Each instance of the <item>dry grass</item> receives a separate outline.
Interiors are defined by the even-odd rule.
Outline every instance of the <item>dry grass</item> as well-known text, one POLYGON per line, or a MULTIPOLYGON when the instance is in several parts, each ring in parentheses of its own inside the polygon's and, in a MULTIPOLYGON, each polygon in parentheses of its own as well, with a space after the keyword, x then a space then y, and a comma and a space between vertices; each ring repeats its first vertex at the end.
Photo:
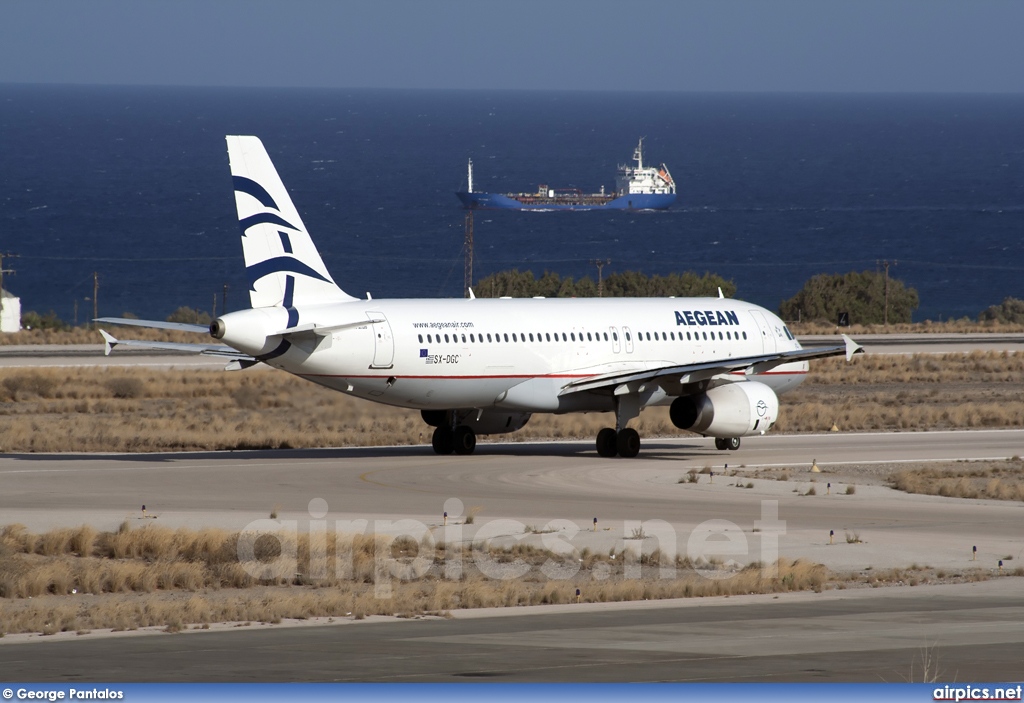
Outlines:
POLYGON ((586 550, 566 558, 532 545, 453 547, 439 544, 432 550, 407 538, 365 535, 329 535, 311 551, 310 535, 298 535, 293 541, 257 540, 248 571, 237 559, 238 534, 219 530, 173 530, 152 525, 133 530, 124 525, 116 532, 99 532, 87 526, 32 535, 16 524, 0 530, 0 633, 38 632, 48 634, 106 628, 121 630, 158 626, 169 632, 221 622, 252 623, 327 616, 360 619, 372 614, 407 617, 448 612, 452 609, 572 603, 578 587, 583 602, 717 596, 917 583, 984 580, 998 575, 980 570, 937 574, 926 566, 835 575, 822 566, 800 560, 780 559, 770 570, 757 563, 735 568, 653 552, 639 558, 640 578, 625 578, 626 554, 602 555, 586 550), (297 553, 297 573, 259 578, 251 575, 287 549, 297 553), (400 568, 421 557, 428 567, 415 579, 396 578, 381 569, 382 558, 400 568), (514 578, 487 578, 478 566, 480 554, 491 564, 487 573, 524 564, 530 567, 525 575, 514 578), (556 562, 567 570, 565 578, 547 578, 540 566, 556 562), (311 554, 324 554, 328 568, 314 578, 311 554), (447 579, 444 572, 454 559, 462 563, 462 576, 447 579), (674 567, 674 577, 660 578, 663 567, 674 567), (377 589, 383 582, 389 587, 385 597, 377 589))
MULTIPOLYGON (((262 368, 230 373, 208 370, 72 368, 4 370, 0 377, 0 450, 9 452, 132 451, 314 447, 429 443, 430 431, 417 412, 361 401, 305 382, 287 374, 262 368)), ((835 421, 842 431, 1021 426, 1024 415, 1024 355, 976 352, 971 354, 858 356, 851 365, 833 358, 815 362, 805 384, 783 398, 778 432, 826 431, 835 421)), ((505 440, 592 438, 611 418, 602 414, 560 416, 536 415, 522 431, 496 437, 505 440)), ((646 437, 680 435, 669 419, 667 408, 650 408, 633 425, 646 437)))
POLYGON ((783 559, 771 577, 757 565, 730 570, 704 562, 698 571, 688 560, 656 552, 640 558, 641 578, 624 578, 627 560, 621 552, 614 558, 584 550, 578 559, 559 556, 538 547, 521 544, 506 548, 483 545, 455 548, 439 545, 433 552, 409 539, 364 535, 327 535, 326 561, 331 567, 313 579, 309 535, 300 535, 290 544, 256 542, 255 559, 244 569, 237 556, 238 534, 217 530, 175 530, 154 526, 101 533, 86 527, 31 534, 16 524, 0 531, 0 633, 78 631, 100 628, 127 629, 159 625, 173 632, 193 624, 228 621, 280 622, 284 618, 418 614, 442 612, 453 609, 574 602, 577 587, 586 602, 823 590, 830 576, 824 566, 783 559), (297 552, 298 573, 257 578, 250 574, 272 561, 284 549, 297 552), (404 580, 382 572, 382 557, 404 566, 420 556, 429 566, 419 578, 404 580), (488 578, 476 567, 480 553, 497 571, 526 563, 531 571, 519 578, 488 578), (568 569, 566 579, 545 577, 540 565, 554 561, 568 569), (444 579, 445 567, 454 558, 465 564, 461 578, 444 579), (667 564, 678 568, 675 578, 657 578, 667 564), (383 577, 391 592, 383 598, 377 589, 383 577))
POLYGON ((1019 457, 1001 462, 975 462, 958 464, 952 467, 937 468, 933 467, 906 469, 895 473, 890 480, 891 487, 907 492, 961 498, 1024 501, 1024 465, 1019 457))

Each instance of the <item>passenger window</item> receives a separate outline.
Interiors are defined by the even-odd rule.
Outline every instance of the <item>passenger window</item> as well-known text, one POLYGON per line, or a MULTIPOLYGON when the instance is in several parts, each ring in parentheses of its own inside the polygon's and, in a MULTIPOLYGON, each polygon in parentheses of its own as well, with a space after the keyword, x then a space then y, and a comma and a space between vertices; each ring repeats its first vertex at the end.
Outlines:
POLYGON ((512 341, 514 342, 518 341, 516 333, 513 333, 512 336, 512 341))
POLYGON ((504 333, 503 335, 505 343, 509 341, 509 337, 507 333, 504 333))
POLYGON ((449 335, 445 333, 444 338, 445 343, 449 343, 449 335))
POLYGON ((492 335, 489 333, 487 333, 487 341, 490 343, 492 340, 492 335))
POLYGON ((742 336, 745 341, 747 338, 747 333, 744 331, 743 330, 742 336))
POLYGON ((608 333, 606 332, 603 333, 604 341, 609 341, 608 333))
POLYGON ((462 343, 465 344, 467 340, 466 339, 466 335, 463 334, 462 337, 462 343))
POLYGON ((703 339, 705 340, 709 339, 708 338, 707 332, 703 332, 703 339))
POLYGON ((551 335, 550 333, 546 333, 545 336, 546 336, 546 340, 547 342, 551 342, 551 335))
POLYGON ((529 338, 530 342, 533 342, 534 340, 534 335, 533 333, 529 333, 529 338))
POLYGON ((587 335, 587 341, 593 341, 592 334, 588 332, 587 335))
POLYGON ((618 341, 619 340, 617 332, 613 332, 612 336, 614 341, 618 341))
POLYGON ((625 336, 626 341, 631 341, 630 333, 626 331, 625 336))
POLYGON ((670 338, 672 341, 676 341, 676 336, 674 331, 670 333, 670 338))
POLYGON ((423 337, 421 333, 419 336, 418 334, 418 339, 419 343, 423 343, 423 337))

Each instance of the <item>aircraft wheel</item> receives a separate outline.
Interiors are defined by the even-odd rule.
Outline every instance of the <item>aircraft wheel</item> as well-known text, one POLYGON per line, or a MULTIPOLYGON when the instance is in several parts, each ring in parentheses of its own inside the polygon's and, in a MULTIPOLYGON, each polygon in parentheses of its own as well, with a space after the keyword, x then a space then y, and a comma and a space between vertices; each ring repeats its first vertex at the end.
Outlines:
POLYGON ((727 449, 727 441, 725 438, 715 437, 715 446, 717 450, 723 451, 727 449))
POLYGON ((617 433, 616 443, 619 455, 624 458, 632 458, 638 455, 640 448, 640 438, 638 432, 631 428, 625 428, 617 433))
POLYGON ((435 452, 440 455, 447 455, 452 453, 454 449, 454 436, 452 430, 448 427, 442 426, 436 428, 432 437, 432 446, 435 452))
POLYGON ((604 428, 598 432, 596 443, 599 456, 607 458, 615 457, 618 453, 617 440, 617 436, 615 430, 611 428, 604 428))
POLYGON ((726 439, 726 446, 728 450, 738 450, 740 446, 741 442, 740 437, 732 437, 726 439))
POLYGON ((454 430, 453 439, 454 453, 461 455, 468 455, 473 453, 476 445, 476 438, 475 433, 469 426, 459 426, 454 430))

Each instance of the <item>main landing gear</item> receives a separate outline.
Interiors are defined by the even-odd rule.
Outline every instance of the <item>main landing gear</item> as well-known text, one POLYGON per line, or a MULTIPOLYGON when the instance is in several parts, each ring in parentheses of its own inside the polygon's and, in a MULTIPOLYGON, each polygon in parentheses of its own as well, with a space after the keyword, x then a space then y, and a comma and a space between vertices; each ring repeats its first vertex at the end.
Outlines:
POLYGON ((715 438, 715 445, 717 450, 738 450, 740 446, 741 442, 739 437, 732 437, 728 438, 715 438))
POLYGON ((619 456, 626 458, 632 458, 638 455, 640 447, 640 438, 638 432, 630 427, 617 431, 611 428, 604 428, 597 435, 597 451, 600 456, 608 458, 619 456))
POLYGON ((640 415, 640 401, 638 393, 616 396, 616 429, 604 428, 598 433, 596 441, 597 452, 601 457, 610 458, 617 456, 625 458, 634 458, 639 454, 640 446, 640 437, 637 431, 625 426, 630 420, 640 415))
POLYGON ((476 446, 476 436, 474 430, 462 424, 453 429, 443 424, 435 429, 432 438, 432 446, 435 452, 440 455, 447 455, 453 453, 461 455, 467 455, 472 454, 476 446))

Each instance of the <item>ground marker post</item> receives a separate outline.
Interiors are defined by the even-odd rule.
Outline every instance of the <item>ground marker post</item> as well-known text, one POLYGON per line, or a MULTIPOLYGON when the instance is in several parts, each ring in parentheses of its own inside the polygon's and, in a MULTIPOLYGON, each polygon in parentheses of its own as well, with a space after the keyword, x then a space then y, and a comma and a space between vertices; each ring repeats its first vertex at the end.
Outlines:
POLYGON ((973 546, 972 551, 972 561, 976 561, 977 555, 977 546, 973 546))
POLYGON ((577 587, 576 592, 576 597, 577 603, 581 603, 581 589, 577 587))
POLYGON ((596 532, 597 530, 597 526, 598 520, 595 516, 593 519, 593 531, 596 532))
POLYGON ((446 526, 447 524, 448 515, 447 511, 444 511, 443 516, 443 525, 446 526))
POLYGON ((829 481, 827 484, 827 495, 830 495, 831 484, 829 481))
POLYGON ((710 483, 713 484, 714 471, 709 471, 710 483))
POLYGON ((830 534, 829 537, 830 539, 829 544, 831 545, 833 544, 834 534, 834 530, 830 530, 830 534))
POLYGON ((1003 560, 1000 559, 998 563, 999 572, 1002 573, 1003 567, 1003 560))

